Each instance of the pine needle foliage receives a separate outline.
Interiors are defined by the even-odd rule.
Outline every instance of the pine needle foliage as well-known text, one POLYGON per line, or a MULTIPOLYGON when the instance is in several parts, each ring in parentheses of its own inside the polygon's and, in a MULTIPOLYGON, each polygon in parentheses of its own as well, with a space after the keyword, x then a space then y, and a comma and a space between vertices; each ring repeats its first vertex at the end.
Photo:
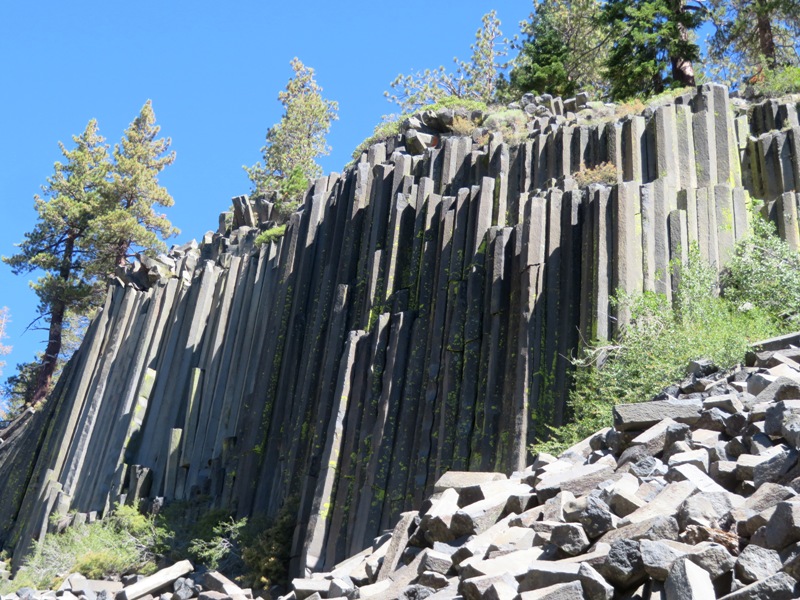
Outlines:
POLYGON ((597 22, 611 28, 613 32, 605 67, 605 75, 608 80, 610 96, 615 100, 624 100, 634 97, 646 97, 661 93, 671 88, 695 84, 693 62, 698 60, 700 52, 692 34, 702 23, 702 5, 677 2, 670 0, 610 0, 603 5, 597 22))
POLYGON ((606 60, 610 26, 597 20, 602 6, 598 0, 540 0, 534 2, 534 10, 527 21, 521 23, 524 39, 513 46, 519 50, 507 80, 503 80, 502 99, 509 101, 518 100, 524 93, 531 92, 537 94, 547 93, 565 97, 573 96, 580 91, 587 91, 595 95, 603 95, 607 87, 602 71, 606 60))
POLYGON ((278 99, 284 108, 283 116, 279 122, 267 131, 265 146, 261 149, 263 161, 245 169, 252 183, 251 195, 278 194, 277 203, 296 202, 315 178, 321 175, 322 169, 316 162, 317 157, 330 154, 330 149, 325 140, 333 121, 337 119, 338 102, 323 99, 321 86, 316 82, 314 69, 303 64, 297 57, 290 62, 294 75, 289 81, 285 90, 278 93, 278 99))
POLYGON ((384 95, 391 101, 399 105, 402 113, 411 113, 424 106, 438 103, 448 97, 453 97, 463 100, 475 100, 486 103, 491 102, 494 98, 500 75, 507 65, 503 60, 508 54, 509 43, 502 37, 501 22, 497 17, 496 11, 493 10, 483 16, 481 27, 476 31, 475 41, 471 46, 472 53, 469 62, 453 58, 457 70, 451 72, 443 66, 406 75, 399 75, 390 85, 394 93, 386 91, 384 95))
POLYGON ((31 285, 39 299, 38 318, 47 323, 48 339, 30 401, 34 405, 45 399, 64 353, 64 340, 70 324, 90 315, 102 302, 108 277, 136 250, 155 252, 166 248, 160 239, 177 233, 165 215, 154 212, 154 206, 171 206, 172 198, 158 182, 158 174, 175 159, 168 151, 170 140, 159 137, 151 102, 147 101, 111 155, 95 120, 90 120, 82 134, 73 138, 74 147, 70 149, 59 143, 64 160, 55 163, 53 176, 49 177, 41 195, 33 197, 38 220, 18 246, 18 253, 3 259, 16 275, 41 274, 31 285))

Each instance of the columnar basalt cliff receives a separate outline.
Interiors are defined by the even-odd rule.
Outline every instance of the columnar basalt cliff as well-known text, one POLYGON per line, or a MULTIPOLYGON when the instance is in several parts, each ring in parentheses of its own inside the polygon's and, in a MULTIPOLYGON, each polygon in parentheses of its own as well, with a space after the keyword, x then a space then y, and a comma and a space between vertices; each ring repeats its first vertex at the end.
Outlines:
POLYGON ((627 316, 615 313, 609 301, 615 290, 672 292, 675 285, 670 260, 685 260, 689 243, 697 240, 702 255, 721 269, 736 239, 747 233, 750 196, 764 200, 783 237, 799 246, 796 182, 800 182, 800 130, 795 103, 732 106, 726 87, 707 85, 641 115, 580 123, 565 118, 562 102, 551 102, 552 115, 531 114, 529 139, 514 148, 492 133, 483 145, 469 137, 420 135, 413 127, 402 137, 372 146, 351 169, 316 180, 280 239, 259 248, 253 243, 260 225, 270 222, 270 202, 240 197, 217 232, 157 259, 144 259, 110 287, 106 302, 44 407, 24 414, 0 433, 0 543, 20 557, 47 528, 51 514, 73 514, 81 522, 121 501, 189 499, 204 495, 239 515, 276 514, 288 501, 296 508, 295 571, 324 569, 369 545, 378 533, 393 526, 403 511, 420 504, 447 470, 515 470, 525 466, 526 448, 539 428, 563 423, 570 357, 584 340, 610 337, 627 316), (607 161, 617 166, 618 184, 578 187, 571 175, 607 161))

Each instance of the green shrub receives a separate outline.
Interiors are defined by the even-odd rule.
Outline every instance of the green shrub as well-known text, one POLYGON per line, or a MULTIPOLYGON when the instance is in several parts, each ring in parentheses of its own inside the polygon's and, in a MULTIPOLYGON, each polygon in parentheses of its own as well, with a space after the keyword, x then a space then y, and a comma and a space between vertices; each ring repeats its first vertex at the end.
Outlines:
POLYGON ((284 585, 288 584, 288 567, 298 504, 297 498, 292 497, 287 500, 275 519, 261 524, 253 524, 243 532, 242 557, 245 567, 245 573, 242 580, 245 585, 258 589, 266 589, 275 584, 284 585))
POLYGON ((285 224, 276 226, 262 232, 256 237, 255 242, 259 246, 273 242, 282 237, 285 233, 287 226, 288 225, 285 224))
POLYGON ((384 120, 375 127, 372 134, 368 137, 356 147, 352 154, 353 161, 358 161, 363 153, 367 151, 370 146, 394 137, 400 133, 400 127, 404 117, 392 115, 382 117, 384 120))
POLYGON ((613 185, 618 182, 618 172, 616 167, 613 163, 603 162, 594 167, 574 173, 573 177, 579 187, 585 187, 591 184, 600 184, 613 185))
POLYGON ((235 520, 226 509, 209 509, 207 497, 189 502, 172 502, 154 516, 141 515, 135 508, 118 505, 110 516, 92 524, 69 527, 61 533, 47 534, 12 581, 0 581, 0 595, 10 593, 22 587, 37 589, 52 589, 60 584, 61 578, 74 571, 95 579, 135 572, 146 574, 155 571, 158 558, 173 562, 186 559, 211 569, 219 569, 249 587, 264 588, 276 583, 287 584, 288 565, 298 501, 290 498, 274 520, 235 520))
POLYGON ((617 304, 629 308, 632 319, 613 343, 597 342, 586 348, 582 358, 577 361, 568 407, 571 422, 558 430, 550 430, 533 450, 557 453, 602 428, 610 425, 613 404, 647 401, 669 385, 682 380, 686 375, 686 367, 691 360, 708 358, 723 369, 739 363, 753 341, 775 335, 779 330, 769 312, 754 304, 745 310, 715 293, 716 272, 701 260, 696 243, 690 251, 688 266, 679 269, 680 283, 673 306, 664 295, 648 292, 633 298, 619 295, 614 299, 617 304))
POLYGON ((489 108, 487 104, 481 101, 462 98, 455 96, 448 96, 435 103, 424 106, 418 112, 430 110, 435 111, 445 108, 454 109, 463 109, 468 112, 476 111, 488 112, 489 108))
POLYGON ((212 527, 213 536, 209 539, 196 538, 190 542, 188 549, 190 555, 210 569, 223 571, 230 574, 241 570, 241 550, 240 546, 243 527, 247 526, 247 518, 236 520, 229 518, 212 527))
POLYGON ((756 306, 764 310, 784 329, 800 329, 800 255, 776 235, 774 225, 756 214, 751 219, 751 233, 737 245, 731 259, 721 277, 722 295, 737 307, 756 306))
POLYGON ((527 130, 528 117, 524 111, 517 109, 508 109, 490 114, 484 119, 483 126, 492 131, 498 131, 502 133, 504 141, 511 146, 521 145, 528 136, 528 128, 527 130))
POLYGON ((232 520, 230 511, 222 509, 210 509, 208 498, 200 498, 190 502, 186 501, 178 501, 167 504, 154 519, 157 535, 153 547, 155 552, 166 557, 170 561, 175 562, 185 559, 204 562, 197 553, 214 545, 214 538, 219 534, 221 525, 232 520))
POLYGON ((470 136, 475 128, 477 124, 469 118, 456 114, 450 127, 450 130, 455 134, 459 136, 470 136))
POLYGON ((764 67, 762 68, 760 80, 753 87, 757 95, 769 98, 773 98, 783 96, 788 94, 800 92, 800 67, 794 66, 785 66, 774 70, 764 67))
POLYGON ((152 549, 155 543, 156 533, 152 519, 140 515, 130 507, 118 506, 112 515, 95 523, 69 527, 61 533, 48 533, 36 547, 12 581, 0 583, 0 595, 27 586, 36 589, 51 589, 58 586, 61 578, 72 572, 78 572, 89 578, 97 578, 134 572, 147 573, 156 570, 152 549))
POLYGON ((309 181, 302 168, 296 167, 289 173, 288 177, 281 179, 278 187, 279 195, 279 199, 276 203, 276 207, 283 204, 294 204, 296 209, 297 203, 296 198, 302 198, 309 186, 309 181))

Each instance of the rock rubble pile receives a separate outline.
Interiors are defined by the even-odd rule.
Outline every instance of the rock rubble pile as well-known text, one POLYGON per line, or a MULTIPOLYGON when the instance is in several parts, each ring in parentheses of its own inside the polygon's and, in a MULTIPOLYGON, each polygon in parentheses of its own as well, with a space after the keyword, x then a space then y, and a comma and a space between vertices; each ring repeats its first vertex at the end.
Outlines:
POLYGON ((14 594, 2 596, 2 600, 188 600, 195 598, 202 600, 253 600, 252 589, 243 589, 222 574, 216 571, 195 570, 190 561, 183 560, 146 577, 141 575, 127 575, 118 580, 100 580, 88 579, 77 572, 67 576, 57 590, 37 591, 30 588, 21 588, 14 594))
POLYGON ((541 453, 527 469, 508 476, 498 473, 448 472, 437 482, 434 493, 419 512, 405 512, 392 531, 376 539, 371 547, 337 565, 332 571, 293 580, 293 590, 283 600, 309 600, 341 598, 507 600, 610 600, 614 598, 684 600, 780 600, 800 597, 800 463, 800 350, 784 343, 785 348, 752 352, 745 365, 723 373, 704 360, 690 365, 691 378, 648 402, 616 406, 613 427, 599 432, 556 457, 541 453))
POLYGON ((440 135, 458 133, 458 123, 484 123, 484 126, 473 127, 472 135, 476 142, 495 128, 491 126, 490 121, 508 119, 510 127, 525 138, 530 134, 543 134, 554 133, 561 127, 567 125, 586 125, 600 119, 610 119, 616 115, 616 104, 590 101, 587 92, 581 92, 573 98, 566 99, 548 94, 537 95, 530 93, 525 94, 519 101, 508 104, 505 111, 496 109, 494 116, 480 109, 470 109, 463 107, 445 107, 420 111, 408 117, 401 123, 400 130, 405 148, 412 154, 423 154, 427 148, 435 147, 440 141, 440 135))

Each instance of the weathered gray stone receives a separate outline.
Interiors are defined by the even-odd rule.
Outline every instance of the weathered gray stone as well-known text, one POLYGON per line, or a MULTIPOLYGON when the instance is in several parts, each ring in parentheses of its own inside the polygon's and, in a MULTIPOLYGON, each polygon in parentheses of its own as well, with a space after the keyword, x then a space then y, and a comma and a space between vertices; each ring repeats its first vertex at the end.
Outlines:
POLYGON ((117 600, 136 600, 150 593, 168 585, 172 585, 175 580, 193 571, 193 567, 189 560, 185 560, 177 563, 143 579, 134 584, 123 589, 117 593, 117 600))
POLYGON ((458 504, 458 493, 455 489, 449 488, 442 492, 440 497, 434 500, 432 505, 428 511, 423 515, 420 525, 421 529, 426 532, 426 536, 431 542, 435 541, 446 542, 455 539, 455 537, 450 530, 450 526, 454 513, 459 509, 458 504))
POLYGON ((419 584, 432 589, 439 590, 447 587, 450 580, 444 575, 440 573, 429 571, 425 571, 420 574, 419 580, 419 584))
MULTIPOLYGON (((771 377, 764 377, 764 383, 751 389, 749 379, 748 382, 748 392, 756 396, 756 403, 760 404, 765 403, 773 403, 785 400, 793 400, 800 399, 800 382, 782 376, 770 381, 771 377)), ((751 380, 758 381, 753 376, 751 380)))
POLYGON ((537 495, 540 501, 544 501, 554 497, 563 490, 571 492, 576 495, 581 495, 589 491, 599 483, 609 478, 613 472, 612 468, 606 464, 596 463, 572 468, 568 471, 551 474, 543 476, 536 486, 537 495))
POLYGON ((797 582, 790 576, 785 573, 778 573, 763 580, 758 581, 720 598, 719 600, 789 600, 796 597, 797 589, 797 582))
POLYGON ((549 561, 532 561, 527 566, 517 578, 519 585, 518 591, 521 593, 527 591, 535 590, 562 583, 569 583, 575 581, 579 581, 580 564, 549 561))
POLYGON ((427 548, 421 553, 421 559, 419 563, 418 572, 429 571, 447 575, 453 565, 453 560, 451 555, 427 548))
POLYGON ((460 594, 462 594, 465 600, 482 600, 486 598, 497 598, 497 600, 503 600, 508 597, 502 590, 499 594, 497 589, 492 590, 492 588, 508 589, 515 595, 509 596, 513 599, 516 594, 517 582, 514 577, 507 573, 502 574, 481 576, 464 579, 459 583, 458 590, 460 594))
POLYGON ((659 516, 675 514, 684 501, 697 492, 697 487, 692 481, 682 481, 668 484, 653 500, 620 521, 620 526, 624 526, 632 523, 640 523, 659 516))
POLYGON ((504 494, 507 498, 517 494, 532 494, 530 486, 517 480, 502 479, 491 482, 470 486, 464 487, 459 490, 459 506, 464 507, 476 503, 496 495, 504 494))
POLYGON ((701 494, 697 494, 686 499, 679 508, 677 515, 678 522, 682 530, 691 525, 696 525, 719 529, 724 523, 726 516, 734 506, 733 501, 742 503, 741 499, 734 495, 722 492, 710 492, 701 494))
POLYGON ((520 600, 582 600, 585 598, 581 582, 575 581, 574 582, 557 584, 536 590, 524 592, 518 596, 520 600))
POLYGON ((679 527, 676 519, 671 516, 657 516, 645 520, 629 524, 610 531, 605 534, 600 538, 599 542, 609 543, 613 543, 614 541, 627 539, 634 540, 648 539, 655 540, 677 540, 679 535, 679 527))
POLYGON ((716 597, 710 575, 685 557, 676 560, 670 568, 665 583, 666 596, 668 600, 699 600, 716 597))
POLYGON ((708 473, 709 463, 709 459, 708 452, 703 449, 677 453, 670 456, 668 463, 669 467, 685 464, 691 464, 695 466, 705 473, 708 473))
POLYGON ((572 556, 578 555, 586 550, 591 545, 582 526, 570 523, 565 523, 557 526, 552 529, 550 541, 566 554, 572 556))
POLYGON ((510 526, 498 534, 492 536, 492 540, 487 549, 487 558, 493 558, 493 557, 519 550, 531 549, 538 538, 536 532, 528 528, 510 526))
POLYGON ((507 493, 500 493, 475 503, 468 505, 454 513, 451 519, 450 528, 452 533, 456 538, 468 535, 479 534, 486 530, 497 522, 504 510, 508 499, 507 493))
POLYGON ((613 585, 624 588, 629 588, 645 580, 646 574, 638 541, 623 539, 612 543, 605 562, 598 567, 602 575, 613 585))
POLYGON ((715 580, 732 570, 735 564, 735 558, 722 544, 711 541, 706 541, 696 544, 687 558, 708 572, 712 579, 715 580))
POLYGON ((618 526, 619 521, 616 515, 612 513, 608 505, 596 496, 588 496, 585 505, 578 515, 578 520, 581 524, 587 535, 591 539, 596 539, 608 531, 614 529, 618 526))
POLYGON ((581 562, 578 572, 578 576, 583 587, 584 594, 588 600, 612 600, 614 593, 614 588, 608 584, 596 569, 586 562, 581 562))
POLYGON ((440 477, 434 485, 434 493, 442 492, 450 488, 460 491, 465 488, 474 486, 489 482, 498 481, 508 478, 501 473, 484 472, 449 471, 440 477))
POLYGON ((622 431, 644 429, 658 423, 667 417, 681 423, 694 423, 699 419, 702 403, 698 400, 664 400, 631 404, 615 405, 614 410, 615 427, 622 431))
POLYGON ((737 558, 735 568, 737 578, 746 583, 751 583, 758 580, 765 579, 780 570, 782 566, 782 562, 778 552, 764 548, 751 544, 744 549, 737 558))
POLYGON ((389 577, 399 564, 403 549, 407 544, 409 536, 409 530, 413 523, 416 516, 416 513, 410 511, 403 514, 392 532, 392 537, 387 547, 378 576, 377 580, 381 581, 389 577))
POLYGON ((792 502, 779 502, 765 527, 765 541, 766 547, 771 549, 780 550, 792 543, 800 541, 800 503, 792 502))
POLYGON ((203 587, 207 590, 211 590, 223 593, 235 600, 243 600, 246 596, 245 591, 232 581, 217 571, 208 571, 203 576, 203 587))
POLYGON ((642 556, 642 561, 647 574, 657 580, 661 581, 665 580, 673 563, 679 558, 691 552, 693 547, 682 543, 665 540, 648 540, 644 539, 640 541, 640 549, 642 556))

